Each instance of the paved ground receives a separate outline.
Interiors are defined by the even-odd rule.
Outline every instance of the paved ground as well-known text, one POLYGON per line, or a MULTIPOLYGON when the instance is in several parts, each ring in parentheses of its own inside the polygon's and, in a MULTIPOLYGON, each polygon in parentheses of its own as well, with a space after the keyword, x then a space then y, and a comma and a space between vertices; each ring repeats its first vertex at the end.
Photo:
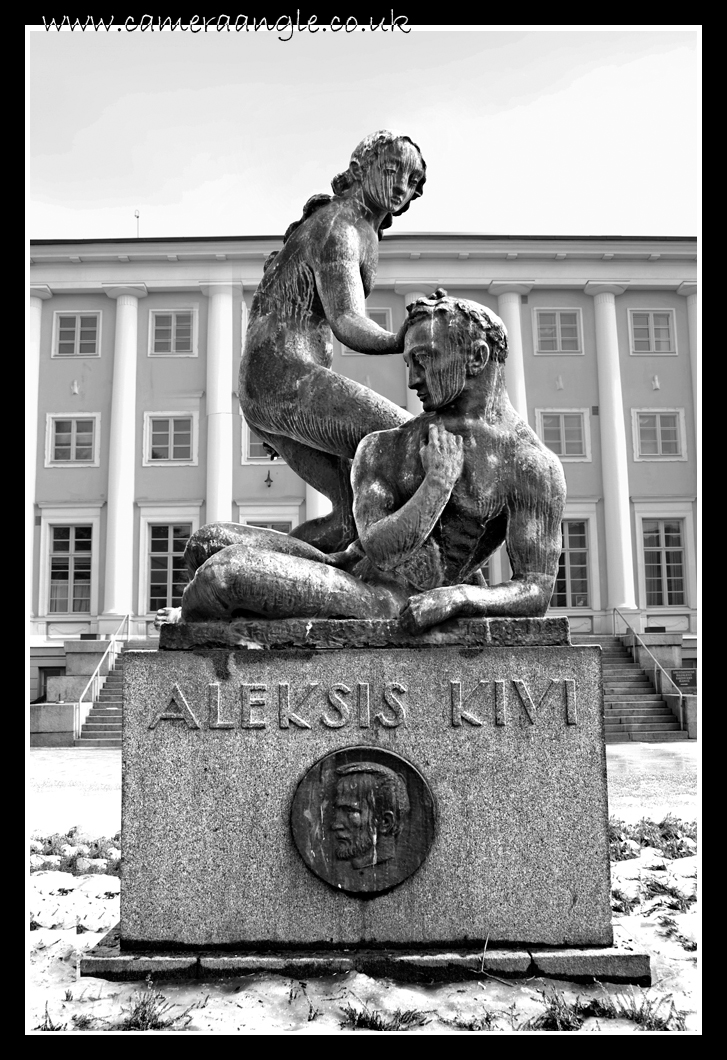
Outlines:
MULTIPOLYGON (((30 749, 28 760, 28 793, 26 821, 29 831, 65 831, 74 825, 98 834, 113 835, 121 827, 121 752, 117 750, 87 750, 79 748, 30 749)), ((699 806, 698 767, 699 756, 697 741, 661 744, 635 743, 608 745, 607 754, 610 813, 627 821, 635 821, 644 816, 660 821, 668 811, 686 820, 696 820, 699 806)))

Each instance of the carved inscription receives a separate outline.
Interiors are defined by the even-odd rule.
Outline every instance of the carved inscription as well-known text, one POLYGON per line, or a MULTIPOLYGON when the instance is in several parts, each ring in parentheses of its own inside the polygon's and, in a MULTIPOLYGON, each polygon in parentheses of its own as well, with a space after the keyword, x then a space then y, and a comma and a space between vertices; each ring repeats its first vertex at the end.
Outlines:
POLYGON ((149 725, 149 729, 155 729, 161 720, 184 721, 190 729, 200 729, 199 722, 190 708, 178 684, 174 684, 166 709, 157 713, 149 725))
POLYGON ((451 725, 456 728, 462 727, 464 721, 471 727, 481 727, 484 723, 482 717, 474 713, 475 706, 485 710, 494 698, 494 719, 496 726, 505 726, 508 722, 508 706, 513 699, 519 704, 530 725, 535 725, 539 713, 553 696, 561 695, 565 708, 565 720, 568 725, 577 725, 576 682, 571 679, 559 681, 552 679, 536 703, 525 681, 514 677, 510 682, 499 680, 488 682, 481 680, 467 693, 463 694, 461 681, 450 681, 451 725), (516 696, 508 695, 508 684, 516 692, 516 696), (494 697, 489 689, 494 690, 494 697))
MULTIPOLYGON (((229 687, 224 708, 224 684, 213 682, 206 687, 208 727, 213 730, 263 730, 272 725, 284 730, 311 730, 315 724, 333 730, 351 727, 368 730, 374 726, 391 729, 407 725, 408 688, 393 680, 375 688, 368 682, 338 682, 329 686, 310 680, 305 685, 293 686, 288 682, 264 683, 243 683, 235 687, 236 703, 231 703, 229 687)), ((488 681, 482 679, 465 688, 461 680, 449 681, 449 702, 446 708, 451 726, 465 730, 478 729, 493 722, 496 727, 504 727, 516 719, 527 727, 535 727, 545 708, 550 706, 570 727, 578 724, 576 680, 552 680, 539 696, 522 678, 488 681)), ((161 721, 184 721, 188 729, 200 729, 200 724, 179 685, 174 684, 165 709, 157 711, 148 727, 154 730, 161 721)))
POLYGON ((423 862, 434 838, 435 824, 434 801, 428 783, 413 765, 394 753, 370 746, 358 746, 335 751, 316 762, 300 781, 291 805, 291 828, 295 844, 308 869, 333 887, 348 893, 373 896, 392 889, 411 875, 423 862))

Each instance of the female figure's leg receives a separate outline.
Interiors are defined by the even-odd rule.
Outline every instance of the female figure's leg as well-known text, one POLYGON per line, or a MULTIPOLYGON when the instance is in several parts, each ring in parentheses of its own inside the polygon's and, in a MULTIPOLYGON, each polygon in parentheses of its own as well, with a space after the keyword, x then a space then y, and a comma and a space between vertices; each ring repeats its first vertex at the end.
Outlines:
POLYGON ((350 466, 359 443, 370 432, 396 428, 411 418, 411 414, 370 389, 320 366, 309 364, 296 389, 295 400, 268 400, 256 403, 246 410, 246 417, 263 440, 269 443, 300 477, 332 502, 333 511, 325 517, 307 521, 292 531, 292 536, 309 542, 326 553, 345 549, 357 536, 352 510, 353 496, 350 484, 350 466))

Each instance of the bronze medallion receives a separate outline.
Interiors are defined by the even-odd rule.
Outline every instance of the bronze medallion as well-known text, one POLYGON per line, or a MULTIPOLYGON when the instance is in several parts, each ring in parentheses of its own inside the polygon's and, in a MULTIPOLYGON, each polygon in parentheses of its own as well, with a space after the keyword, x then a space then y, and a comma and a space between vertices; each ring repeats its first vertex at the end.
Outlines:
POLYGON ((414 766, 396 754, 375 747, 357 746, 331 752, 313 765, 299 782, 291 807, 291 827, 295 845, 308 868, 332 887, 360 897, 379 895, 399 885, 416 871, 426 858, 435 834, 435 811, 433 795, 426 780, 414 766))

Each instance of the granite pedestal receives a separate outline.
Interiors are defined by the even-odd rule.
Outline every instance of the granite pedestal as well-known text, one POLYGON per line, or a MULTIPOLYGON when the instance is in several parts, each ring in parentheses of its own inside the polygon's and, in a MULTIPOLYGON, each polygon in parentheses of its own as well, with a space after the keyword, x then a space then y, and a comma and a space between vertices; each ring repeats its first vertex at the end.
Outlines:
MULTIPOLYGON (((254 648, 251 624, 237 623, 238 646, 218 647, 211 627, 187 635, 187 649, 125 653, 121 925, 115 955, 136 962, 142 956, 167 954, 199 974, 204 962, 222 962, 215 974, 242 974, 257 954, 285 964, 333 953, 399 953, 405 965, 416 954, 509 952, 506 962, 532 967, 533 954, 589 952, 613 963, 600 648, 568 644, 567 624, 545 620, 451 622, 414 648, 381 622, 377 647, 355 647, 361 633, 360 622, 307 623, 309 646, 254 648), (350 861, 348 876, 341 876, 331 832, 333 793, 339 790, 316 786, 329 762, 354 762, 338 773, 369 767, 402 775, 412 801, 406 821, 415 822, 420 803, 427 802, 426 842, 406 825, 391 839, 388 865, 350 861), (291 815, 296 794, 312 783, 317 816, 313 821, 306 803, 291 815), (383 883, 352 893, 351 878, 380 873, 383 883), (400 882, 393 866, 404 865, 407 844, 420 848, 400 882), (481 646, 469 647, 476 622, 481 646)), ((185 638, 184 628, 169 632, 175 648, 185 638)), ((637 972, 619 977, 644 982, 643 958, 637 972)), ((89 953, 84 974, 101 974, 89 953)), ((290 635, 268 638, 276 644, 290 644, 290 635)))

